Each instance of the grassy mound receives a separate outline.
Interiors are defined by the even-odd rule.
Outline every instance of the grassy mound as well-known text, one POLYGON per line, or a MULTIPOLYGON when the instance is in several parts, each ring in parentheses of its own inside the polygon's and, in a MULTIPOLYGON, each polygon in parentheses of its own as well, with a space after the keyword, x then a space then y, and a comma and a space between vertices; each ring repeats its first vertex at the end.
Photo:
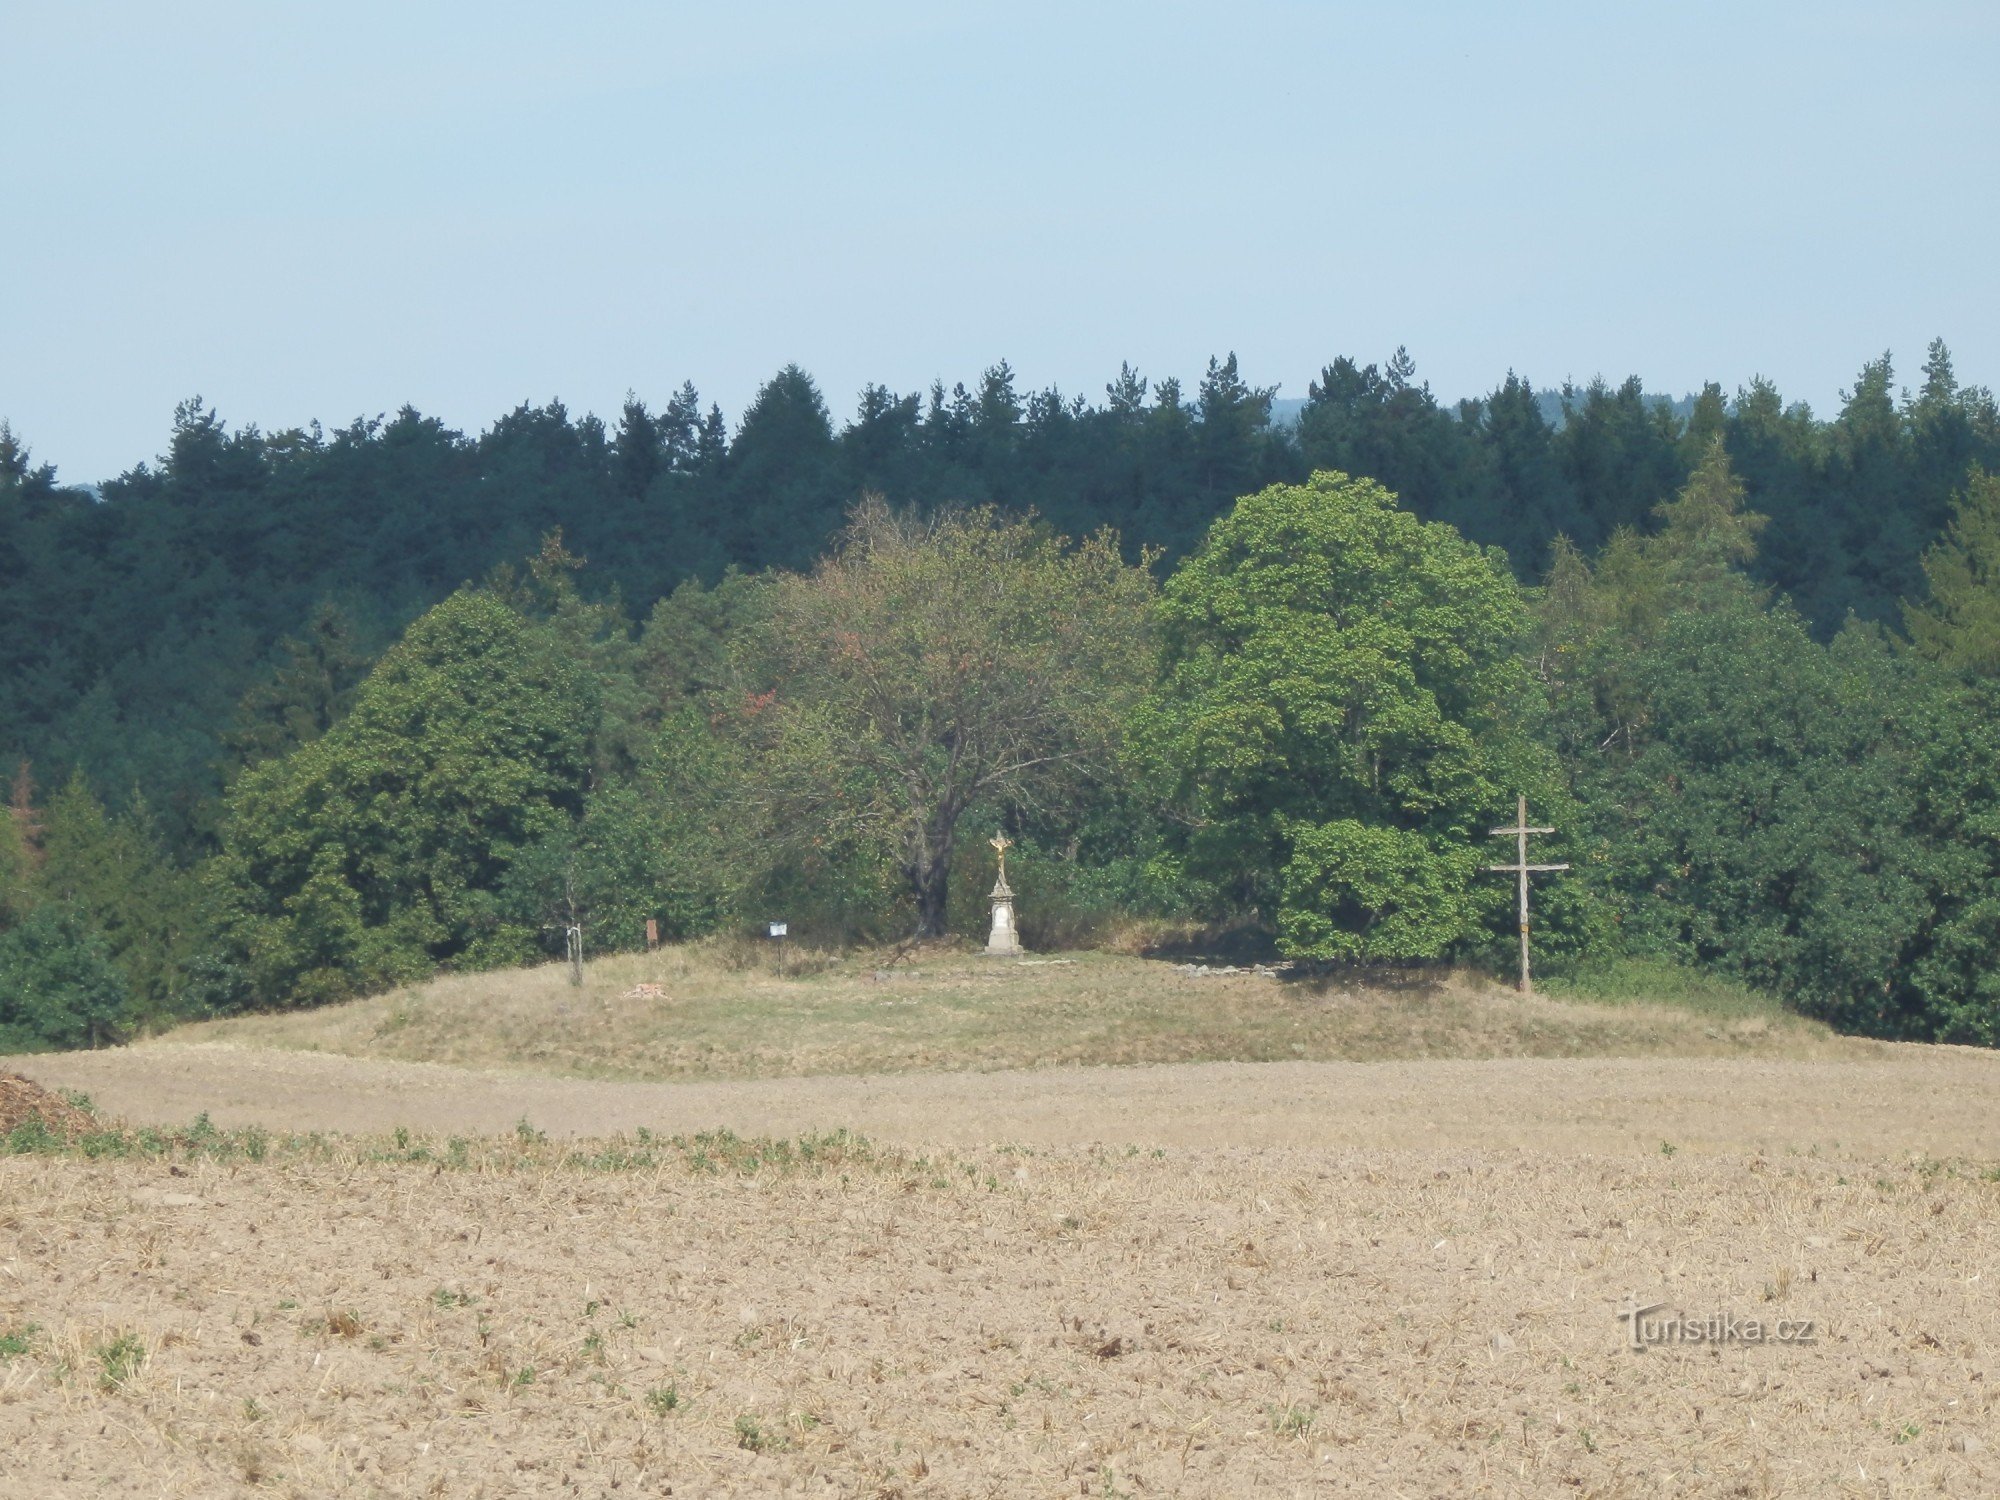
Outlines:
POLYGON ((1600 1056, 1846 1056, 1863 1047, 1750 992, 1665 972, 1621 970, 1575 980, 1548 994, 1524 998, 1480 975, 1448 970, 1388 970, 1322 975, 1091 952, 997 961, 959 949, 848 955, 706 943, 596 960, 576 987, 562 965, 451 977, 320 1010, 233 1018, 183 1027, 154 1045, 212 1042, 585 1077, 652 1080, 1225 1061, 1354 1060, 1600 1056))

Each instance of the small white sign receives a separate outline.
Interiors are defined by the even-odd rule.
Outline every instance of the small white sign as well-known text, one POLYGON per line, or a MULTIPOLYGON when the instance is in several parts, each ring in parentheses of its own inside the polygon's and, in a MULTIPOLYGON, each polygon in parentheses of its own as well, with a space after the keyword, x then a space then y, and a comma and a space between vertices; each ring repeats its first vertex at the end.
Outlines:
POLYGON ((788 924, 784 922, 774 922, 768 923, 769 936, 773 938, 782 938, 788 936, 788 924))

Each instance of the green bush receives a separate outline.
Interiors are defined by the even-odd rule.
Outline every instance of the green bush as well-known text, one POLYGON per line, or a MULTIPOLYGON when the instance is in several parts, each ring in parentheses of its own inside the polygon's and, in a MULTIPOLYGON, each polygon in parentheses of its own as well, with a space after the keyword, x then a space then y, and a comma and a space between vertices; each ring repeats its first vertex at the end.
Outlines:
POLYGON ((0 1049, 17 1051, 78 1048, 111 1042, 121 1034, 129 1012, 128 990, 101 937, 73 907, 51 902, 40 905, 0 938, 0 1049))

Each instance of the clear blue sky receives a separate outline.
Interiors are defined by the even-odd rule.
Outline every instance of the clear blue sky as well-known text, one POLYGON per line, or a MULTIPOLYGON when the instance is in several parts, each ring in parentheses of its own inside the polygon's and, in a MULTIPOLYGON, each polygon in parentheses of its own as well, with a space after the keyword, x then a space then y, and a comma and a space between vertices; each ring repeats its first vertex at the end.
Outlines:
POLYGON ((1867 357, 1893 348, 1904 380, 1943 334, 1966 381, 2000 385, 2000 8, 1989 4, 719 4, 0 3, 0 139, 9 213, 0 245, 0 417, 71 482, 100 479, 161 451, 176 400, 200 392, 231 421, 273 429, 415 406, 473 431, 525 398, 612 414, 629 387, 657 406, 685 378, 732 416, 783 362, 806 366, 843 419, 867 379, 907 391, 1011 359, 1024 385, 1100 395, 1121 362, 1191 380, 1210 354, 1237 350, 1247 376, 1295 397, 1336 353, 1379 360, 1402 343, 1441 396, 1483 392, 1513 367, 1543 385, 1636 373, 1668 392, 1762 373, 1824 412, 1867 357))

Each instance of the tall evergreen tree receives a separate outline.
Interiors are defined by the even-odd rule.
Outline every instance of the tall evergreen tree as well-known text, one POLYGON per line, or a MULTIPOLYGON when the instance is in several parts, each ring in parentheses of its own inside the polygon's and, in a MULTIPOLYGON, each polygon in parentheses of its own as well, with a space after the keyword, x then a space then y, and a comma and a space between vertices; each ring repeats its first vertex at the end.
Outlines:
POLYGON ((1958 671, 2000 678, 2000 477, 1976 469, 1957 498, 1946 536, 1924 553, 1921 567, 1930 588, 1922 603, 1905 602, 1903 623, 1917 652, 1958 671))
POLYGON ((221 738, 233 771, 288 753, 322 736, 345 713, 369 662, 358 647, 352 621, 335 603, 323 600, 315 609, 302 637, 288 638, 280 643, 281 662, 271 677, 253 686, 239 702, 233 725, 221 738))

